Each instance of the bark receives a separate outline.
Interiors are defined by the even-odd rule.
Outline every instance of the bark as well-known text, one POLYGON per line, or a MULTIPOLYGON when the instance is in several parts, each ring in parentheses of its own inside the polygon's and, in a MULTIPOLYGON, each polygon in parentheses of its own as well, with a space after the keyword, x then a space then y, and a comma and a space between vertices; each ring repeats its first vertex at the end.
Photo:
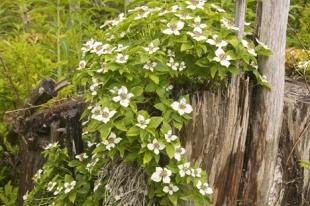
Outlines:
POLYGON ((248 145, 245 171, 242 194, 243 200, 242 205, 274 205, 273 182, 275 175, 277 155, 279 143, 282 119, 284 98, 285 54, 286 31, 289 5, 289 0, 267 0, 258 2, 257 34, 260 40, 268 45, 272 49, 273 53, 270 57, 259 57, 259 68, 261 73, 267 77, 272 86, 272 90, 268 90, 264 88, 255 88, 253 92, 250 125, 248 137, 249 144, 248 145))

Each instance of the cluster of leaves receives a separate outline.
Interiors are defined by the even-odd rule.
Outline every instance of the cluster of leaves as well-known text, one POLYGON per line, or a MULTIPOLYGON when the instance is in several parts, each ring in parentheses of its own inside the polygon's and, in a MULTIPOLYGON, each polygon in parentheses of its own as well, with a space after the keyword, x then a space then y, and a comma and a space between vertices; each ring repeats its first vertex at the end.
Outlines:
MULTIPOLYGON (((185 201, 191 200, 198 206, 210 203, 209 195, 214 191, 208 184, 207 174, 195 164, 188 162, 184 149, 178 136, 183 126, 191 117, 192 108, 189 102, 189 96, 177 94, 172 89, 177 85, 188 85, 222 81, 232 74, 246 73, 255 78, 259 85, 269 86, 265 78, 260 75, 257 69, 256 55, 269 55, 270 51, 266 45, 258 41, 254 43, 247 39, 239 40, 236 35, 238 28, 234 27, 231 16, 217 5, 198 1, 180 1, 171 3, 166 1, 157 1, 148 3, 130 10, 126 14, 122 13, 116 18, 106 22, 101 27, 104 31, 86 42, 82 48, 83 58, 80 62, 74 80, 77 88, 85 88, 81 92, 90 106, 84 114, 86 120, 84 140, 88 142, 85 153, 77 155, 75 160, 69 160, 65 150, 60 149, 57 143, 48 146, 46 153, 48 160, 43 169, 39 171, 35 178, 37 185, 25 198, 28 205, 45 203, 87 205, 96 205, 106 197, 106 179, 98 178, 98 174, 106 162, 118 156, 128 163, 135 163, 144 168, 148 178, 148 198, 160 205, 179 205, 185 201)), ((117 206, 117 197, 114 202, 117 206)))

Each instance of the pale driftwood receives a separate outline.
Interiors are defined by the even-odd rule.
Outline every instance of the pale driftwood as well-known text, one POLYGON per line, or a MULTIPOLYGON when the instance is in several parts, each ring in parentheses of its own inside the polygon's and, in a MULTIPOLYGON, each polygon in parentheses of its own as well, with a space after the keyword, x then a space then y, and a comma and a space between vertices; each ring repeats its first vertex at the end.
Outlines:
POLYGON ((259 68, 261 73, 266 76, 267 80, 271 83, 273 89, 269 90, 262 88, 255 88, 253 92, 252 100, 250 127, 248 134, 249 141, 247 157, 246 161, 247 165, 245 169, 244 182, 242 194, 243 199, 242 203, 245 205, 274 205, 274 198, 273 183, 275 171, 282 119, 283 110, 285 65, 285 56, 286 34, 288 16, 289 0, 267 0, 258 2, 257 17, 257 34, 258 38, 272 49, 273 53, 270 57, 259 57, 259 68))

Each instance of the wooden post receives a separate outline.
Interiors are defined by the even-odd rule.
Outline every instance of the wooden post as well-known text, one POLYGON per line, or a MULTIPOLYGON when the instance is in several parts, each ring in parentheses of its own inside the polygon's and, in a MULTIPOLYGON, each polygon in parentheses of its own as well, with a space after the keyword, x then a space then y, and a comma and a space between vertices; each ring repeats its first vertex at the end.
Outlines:
POLYGON ((259 68, 261 73, 265 76, 272 86, 271 90, 264 88, 256 88, 253 92, 250 125, 247 148, 248 146, 247 164, 242 196, 243 200, 242 205, 256 205, 261 206, 274 205, 273 188, 273 181, 276 175, 275 170, 279 141, 283 110, 285 73, 285 57, 286 33, 288 17, 289 0, 265 0, 258 2, 257 17, 257 34, 258 38, 272 49, 273 53, 270 57, 259 57, 259 68))

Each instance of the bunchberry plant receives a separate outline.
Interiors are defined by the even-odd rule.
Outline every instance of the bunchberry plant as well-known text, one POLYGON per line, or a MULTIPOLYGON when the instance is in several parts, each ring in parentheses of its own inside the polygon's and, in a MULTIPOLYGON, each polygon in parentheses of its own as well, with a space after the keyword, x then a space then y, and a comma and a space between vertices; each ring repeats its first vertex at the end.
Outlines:
MULTIPOLYGON (((246 38, 239 40, 236 35, 238 29, 233 25, 231 16, 217 5, 207 3, 203 0, 182 0, 171 3, 164 1, 150 2, 121 14, 115 19, 108 21, 101 27, 103 34, 87 41, 82 48, 83 56, 77 69, 74 81, 89 105, 84 115, 84 136, 87 146, 85 153, 77 155, 73 161, 69 159, 67 152, 56 144, 49 145, 45 153, 48 161, 35 179, 37 183, 35 189, 26 197, 26 203, 30 205, 40 201, 56 205, 108 205, 107 200, 112 189, 102 169, 107 163, 118 159, 141 168, 146 176, 147 187, 145 193, 148 201, 144 205, 180 205, 185 201, 194 201, 196 206, 210 204, 213 190, 209 184, 206 172, 196 165, 189 162, 179 137, 180 131, 191 116, 193 109, 190 103, 188 94, 181 95, 174 87, 221 82, 231 75, 244 74, 254 77, 258 84, 268 86, 267 81, 258 73, 256 56, 270 54, 269 49, 260 41, 253 42, 246 38)), ((119 191, 110 205, 127 205, 121 200, 131 191, 119 191)))

